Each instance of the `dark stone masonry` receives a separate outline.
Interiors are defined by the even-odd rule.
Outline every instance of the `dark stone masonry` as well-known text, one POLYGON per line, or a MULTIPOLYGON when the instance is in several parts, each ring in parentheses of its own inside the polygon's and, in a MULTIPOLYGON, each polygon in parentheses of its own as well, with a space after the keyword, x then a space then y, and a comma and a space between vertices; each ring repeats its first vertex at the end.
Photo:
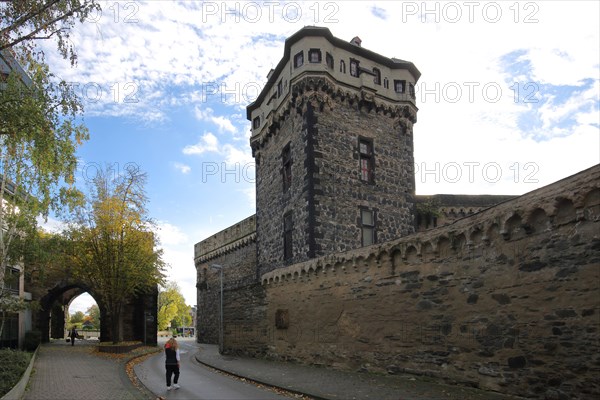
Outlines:
POLYGON ((411 88, 421 75, 411 62, 380 56, 361 47, 359 38, 343 42, 324 28, 306 27, 286 40, 283 59, 269 74, 266 87, 247 111, 253 130, 250 142, 256 162, 256 214, 194 245, 198 281, 198 341, 219 343, 219 273, 209 267, 218 263, 224 271, 224 351, 238 353, 343 369, 396 375, 408 373, 433 377, 444 381, 531 398, 554 399, 596 399, 600 395, 600 164, 523 196, 415 195, 413 136, 417 110, 411 88))

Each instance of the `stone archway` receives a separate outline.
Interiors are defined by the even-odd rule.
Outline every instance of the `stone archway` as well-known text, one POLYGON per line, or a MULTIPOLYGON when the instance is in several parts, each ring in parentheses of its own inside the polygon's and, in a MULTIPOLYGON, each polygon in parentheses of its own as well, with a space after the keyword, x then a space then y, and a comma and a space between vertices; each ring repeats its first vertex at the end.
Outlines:
MULTIPOLYGON (((93 289, 79 282, 61 281, 47 289, 46 293, 33 300, 39 300, 40 306, 33 320, 33 328, 40 331, 42 342, 49 342, 51 338, 64 338, 65 326, 65 306, 69 304, 72 299, 83 293, 87 292, 94 298, 100 310, 100 337, 101 341, 111 341, 112 337, 110 329, 110 318, 106 311, 106 307, 102 297, 95 293, 93 289)), ((157 345, 157 305, 158 289, 154 288, 150 293, 134 296, 124 305, 122 314, 123 326, 123 340, 128 341, 141 341, 150 345, 157 345)))
POLYGON ((66 317, 65 313, 67 305, 76 297, 87 292, 93 297, 101 311, 101 338, 103 331, 103 311, 105 308, 102 302, 94 293, 90 288, 85 285, 76 283, 68 284, 64 283, 55 285, 53 288, 49 289, 46 295, 39 299, 40 307, 35 318, 34 325, 41 333, 43 342, 47 342, 51 339, 60 339, 64 338, 66 317))

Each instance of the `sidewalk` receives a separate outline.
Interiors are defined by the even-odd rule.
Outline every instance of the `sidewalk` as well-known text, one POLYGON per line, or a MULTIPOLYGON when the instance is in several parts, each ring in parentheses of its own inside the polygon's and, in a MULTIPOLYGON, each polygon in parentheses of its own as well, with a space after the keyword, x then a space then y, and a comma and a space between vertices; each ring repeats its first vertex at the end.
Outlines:
POLYGON ((306 366, 284 362, 278 362, 219 354, 217 345, 200 344, 201 349, 195 356, 196 360, 203 364, 225 372, 271 386, 307 395, 316 399, 339 400, 360 400, 364 399, 381 400, 438 400, 442 399, 455 400, 513 400, 518 398, 493 392, 488 392, 464 387, 441 384, 424 378, 407 375, 399 376, 386 376, 363 373, 343 372, 325 368, 306 366))
POLYGON ((125 364, 128 359, 112 359, 108 357, 92 354, 97 342, 82 340, 77 340, 74 346, 64 340, 54 340, 41 346, 37 355, 27 389, 23 398, 27 400, 36 400, 40 399, 55 400, 85 399, 90 400, 102 399, 111 400, 147 400, 149 396, 133 385, 125 371, 125 364))

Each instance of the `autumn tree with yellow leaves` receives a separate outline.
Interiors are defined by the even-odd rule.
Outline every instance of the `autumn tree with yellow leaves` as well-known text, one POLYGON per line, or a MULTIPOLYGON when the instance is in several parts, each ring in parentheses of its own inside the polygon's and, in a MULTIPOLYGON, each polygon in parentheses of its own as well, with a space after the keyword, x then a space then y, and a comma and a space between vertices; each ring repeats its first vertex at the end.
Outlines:
POLYGON ((130 164, 120 175, 111 170, 101 171, 91 181, 90 189, 86 199, 74 210, 67 233, 72 245, 71 263, 74 277, 94 289, 94 293, 106 307, 112 341, 116 343, 123 341, 122 320, 123 305, 133 296, 150 292, 163 283, 165 266, 155 231, 155 225, 149 217, 146 209, 147 199, 144 188, 146 177, 136 166, 130 164))
POLYGON ((165 330, 170 327, 173 328, 177 328, 191 325, 192 319, 190 313, 192 307, 185 303, 185 299, 181 292, 179 287, 176 282, 168 282, 163 289, 160 290, 158 296, 158 330, 165 330))

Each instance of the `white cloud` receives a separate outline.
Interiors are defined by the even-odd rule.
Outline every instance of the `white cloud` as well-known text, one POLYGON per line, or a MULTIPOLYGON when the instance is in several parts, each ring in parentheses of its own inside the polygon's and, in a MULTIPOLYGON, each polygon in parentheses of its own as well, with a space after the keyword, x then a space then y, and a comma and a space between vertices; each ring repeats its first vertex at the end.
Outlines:
POLYGON ((184 229, 169 222, 165 221, 158 221, 158 233, 163 253, 163 260, 168 266, 166 273, 166 280, 177 282, 186 300, 186 304, 195 305, 197 301, 195 276, 196 277, 192 251, 195 240, 185 233, 184 229))
POLYGON ((187 243, 189 239, 187 235, 179 228, 169 223, 161 220, 158 224, 158 234, 160 241, 161 245, 178 245, 187 243))
POLYGON ((209 107, 203 108, 196 106, 194 110, 196 118, 202 121, 209 121, 218 126, 220 132, 226 131, 235 134, 237 130, 230 120, 222 116, 215 116, 213 109, 209 107))
POLYGON ((182 172, 183 174, 187 174, 191 171, 191 167, 187 165, 180 163, 176 162, 175 164, 174 162, 174 167, 178 170, 182 172))
POLYGON ((250 208, 255 209, 256 207, 256 192, 254 187, 251 187, 239 190, 243 193, 247 200, 250 206, 250 208))
MULTIPOLYGON (((597 99, 600 87, 599 87, 597 79, 589 90, 575 92, 568 100, 561 104, 555 104, 555 96, 550 96, 545 103, 540 108, 540 117, 543 122, 543 129, 551 129, 552 126, 567 118, 578 114, 578 111, 585 109, 588 105, 591 110, 595 109, 597 117, 598 105, 597 99)), ((596 119, 596 123, 598 123, 598 119, 596 119)))
POLYGON ((253 169, 254 161, 248 148, 240 149, 233 145, 228 143, 220 144, 219 139, 213 134, 209 132, 203 135, 198 143, 184 147, 183 153, 187 155, 200 155, 206 153, 215 153, 223 157, 225 162, 229 165, 246 166, 253 169))
POLYGON ((197 144, 193 145, 188 145, 183 149, 183 153, 189 155, 197 155, 202 154, 206 152, 220 152, 218 145, 218 140, 216 136, 209 132, 202 136, 197 144))
POLYGON ((46 221, 42 217, 38 217, 37 220, 37 224, 43 229, 48 232, 53 233, 59 233, 64 230, 66 226, 63 222, 58 220, 51 217, 48 217, 46 221))
MULTIPOLYGON (((557 180, 599 162, 598 93, 599 2, 487 2, 501 7, 501 21, 490 23, 481 3, 475 2, 471 22, 467 2, 405 2, 401 1, 297 2, 301 18, 282 14, 283 3, 274 6, 272 16, 264 3, 179 1, 166 1, 127 2, 136 8, 124 9, 125 2, 116 3, 121 14, 115 19, 113 2, 103 2, 103 13, 96 23, 86 23, 72 38, 79 55, 79 66, 73 69, 48 50, 51 67, 64 79, 88 88, 90 98, 97 83, 102 89, 98 102, 86 102, 86 115, 112 116, 168 124, 177 111, 198 117, 202 134, 196 143, 183 147, 185 156, 218 156, 228 165, 253 163, 248 144, 248 123, 245 119, 245 108, 253 99, 251 90, 265 85, 267 72, 276 66, 283 54, 285 38, 307 25, 324 26, 343 41, 359 35, 363 47, 382 55, 412 61, 423 74, 416 88, 432 89, 439 83, 438 98, 417 92, 418 122, 414 128, 415 160, 435 172, 416 176, 417 193, 475 193, 520 194, 557 180), (584 91, 571 93, 568 99, 556 98, 540 89, 535 95, 542 103, 535 105, 515 101, 513 84, 535 83, 540 87, 578 84, 592 78, 594 86, 584 91), (499 62, 505 55, 515 53, 528 63, 528 71, 514 71, 499 62), (250 23, 251 14, 222 15, 223 7, 237 7, 250 13, 249 4, 259 4, 262 16, 250 23), (454 103, 443 90, 457 84, 463 91, 460 100, 454 103), (487 83, 502 90, 498 101, 490 101, 483 89, 487 83), (422 9, 411 15, 407 6, 440 10, 422 21, 422 9), (460 165, 463 179, 450 183, 451 166, 460 165), (452 15, 448 4, 459 7, 462 14, 458 22, 447 21, 452 15), (538 127, 536 131, 519 129, 523 118, 538 127), (503 176, 495 183, 490 175, 497 164, 503 176), (465 83, 475 84, 472 100, 465 83), (473 165, 473 181, 469 181, 467 165, 473 165), (210 6, 217 6, 215 14, 205 13, 210 6), (123 21, 127 15, 139 22, 123 21), (575 123, 564 126, 565 119, 575 123)), ((230 216, 210 214, 192 228, 165 226, 165 253, 169 259, 173 279, 181 279, 189 298, 195 298, 195 274, 191 252, 194 243, 233 223, 230 216)), ((218 190, 234 190, 226 197, 253 203, 253 188, 223 187, 218 190)), ((183 163, 175 165, 183 174, 189 168, 199 171, 190 160, 189 167, 183 163)))

